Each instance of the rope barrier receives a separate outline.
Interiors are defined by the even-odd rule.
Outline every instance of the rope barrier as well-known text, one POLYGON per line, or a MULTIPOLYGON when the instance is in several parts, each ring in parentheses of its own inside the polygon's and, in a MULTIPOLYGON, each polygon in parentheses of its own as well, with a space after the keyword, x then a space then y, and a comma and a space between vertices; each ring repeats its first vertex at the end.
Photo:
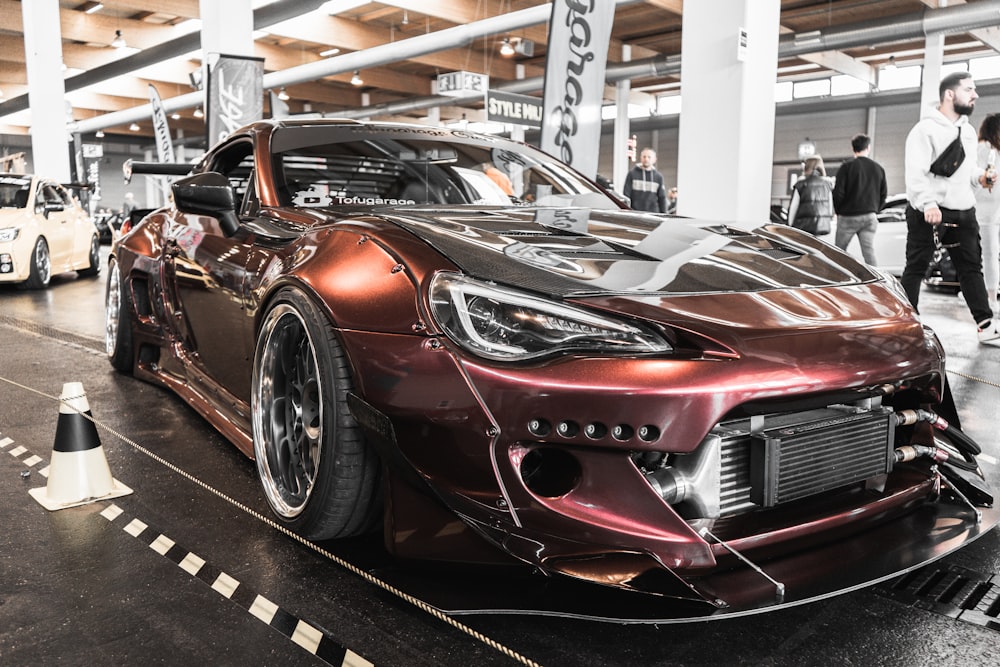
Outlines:
POLYGON ((510 658, 530 667, 541 667, 538 663, 468 626, 429 604, 389 584, 318 545, 302 537, 265 515, 218 490, 95 418, 79 412, 70 402, 73 398, 61 399, 0 375, 1 382, 61 404, 65 404, 101 429, 158 463, 273 529, 297 541, 352 573, 405 601, 510 658))

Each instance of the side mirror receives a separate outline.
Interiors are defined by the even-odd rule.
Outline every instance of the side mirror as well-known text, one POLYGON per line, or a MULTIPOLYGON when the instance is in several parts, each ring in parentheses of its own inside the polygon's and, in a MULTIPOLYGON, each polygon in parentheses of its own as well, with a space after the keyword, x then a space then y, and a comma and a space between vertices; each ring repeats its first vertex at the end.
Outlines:
POLYGON ((171 186, 174 202, 179 211, 210 216, 218 219, 223 232, 227 237, 235 234, 239 227, 239 223, 232 189, 227 178, 218 172, 203 172, 176 181, 171 186))

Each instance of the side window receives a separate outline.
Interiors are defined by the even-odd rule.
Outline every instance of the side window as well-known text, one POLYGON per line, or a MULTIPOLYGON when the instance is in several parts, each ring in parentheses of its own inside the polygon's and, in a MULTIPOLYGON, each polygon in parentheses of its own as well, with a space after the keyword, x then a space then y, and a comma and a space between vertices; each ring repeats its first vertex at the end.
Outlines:
POLYGON ((255 188, 252 183, 254 175, 253 152, 253 145, 250 139, 239 141, 227 147, 215 155, 209 165, 210 170, 218 172, 226 176, 233 191, 237 211, 244 214, 256 199, 255 188))
POLYGON ((67 190, 61 186, 55 185, 53 189, 59 201, 61 201, 64 206, 68 207, 72 206, 73 202, 71 196, 67 190))

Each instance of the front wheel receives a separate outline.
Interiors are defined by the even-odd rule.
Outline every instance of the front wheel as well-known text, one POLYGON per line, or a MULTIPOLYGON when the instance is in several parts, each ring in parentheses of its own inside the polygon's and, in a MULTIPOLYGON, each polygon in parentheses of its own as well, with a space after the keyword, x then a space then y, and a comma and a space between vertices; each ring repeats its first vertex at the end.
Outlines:
POLYGON ((98 275, 100 271, 100 238, 96 235, 92 237, 89 255, 89 262, 88 266, 82 269, 78 270, 78 275, 84 277, 93 277, 98 275))
POLYGON ((51 261, 48 244, 44 238, 39 237, 32 252, 30 269, 28 278, 25 282, 25 286, 29 289, 41 289, 45 288, 49 285, 51 277, 51 261))
POLYGON ((371 528, 380 515, 377 454, 365 444, 361 431, 347 407, 347 396, 353 387, 349 365, 330 322, 303 292, 287 287, 278 293, 263 321, 255 351, 253 374, 252 403, 254 450, 257 468, 269 505, 285 526, 309 539, 325 539, 357 535, 371 528))
POLYGON ((133 351, 131 311, 129 296, 117 262, 112 260, 110 264, 106 292, 105 327, 105 337, 106 351, 111 365, 120 372, 129 373, 133 371, 133 351))

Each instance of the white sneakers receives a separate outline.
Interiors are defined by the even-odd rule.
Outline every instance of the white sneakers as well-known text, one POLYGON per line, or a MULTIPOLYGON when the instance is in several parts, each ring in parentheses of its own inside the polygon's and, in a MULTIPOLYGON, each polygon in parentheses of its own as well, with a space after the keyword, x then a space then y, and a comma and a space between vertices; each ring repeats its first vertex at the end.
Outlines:
POLYGON ((981 344, 1000 346, 1000 326, 999 328, 993 319, 978 323, 978 337, 981 344))

